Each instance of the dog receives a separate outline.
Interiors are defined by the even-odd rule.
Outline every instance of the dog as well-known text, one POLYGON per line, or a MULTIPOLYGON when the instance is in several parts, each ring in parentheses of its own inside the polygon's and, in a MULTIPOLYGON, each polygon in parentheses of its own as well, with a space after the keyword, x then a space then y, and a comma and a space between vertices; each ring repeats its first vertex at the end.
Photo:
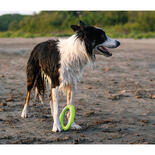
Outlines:
MULTIPOLYGON (((86 66, 89 65, 95 64, 95 54, 103 55, 107 57, 113 56, 112 55, 108 48, 115 48, 119 46, 120 42, 107 36, 105 32, 100 28, 87 25, 84 22, 80 21, 78 25, 70 25, 75 34, 66 39, 49 40, 38 44, 35 46, 31 53, 27 63, 27 68, 26 72, 27 76, 27 95, 26 95, 24 107, 22 111, 21 117, 26 119, 28 112, 28 105, 32 88, 35 88, 38 96, 43 103, 42 96, 44 95, 47 84, 46 81, 47 81, 50 87, 50 104, 51 112, 54 121, 52 131, 55 132, 61 132, 62 130, 59 119, 59 113, 58 102, 59 92, 66 92, 67 96, 67 105, 69 104, 74 105, 74 97, 76 92, 77 84, 80 80, 82 76, 83 71, 86 66)), ((77 130, 81 129, 81 127, 73 121, 71 128, 77 130)))

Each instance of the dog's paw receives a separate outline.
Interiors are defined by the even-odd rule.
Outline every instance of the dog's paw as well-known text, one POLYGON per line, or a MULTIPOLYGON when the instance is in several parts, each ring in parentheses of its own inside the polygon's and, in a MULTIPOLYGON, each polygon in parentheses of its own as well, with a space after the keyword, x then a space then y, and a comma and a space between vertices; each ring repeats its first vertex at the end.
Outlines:
POLYGON ((61 122, 57 123, 59 122, 55 123, 54 122, 52 131, 55 132, 61 132, 62 130, 60 123, 61 122))
POLYGON ((81 130, 82 128, 82 127, 74 122, 73 122, 71 126, 71 129, 77 130, 81 130))
POLYGON ((23 118, 27 118, 28 117, 28 113, 27 110, 23 110, 21 116, 23 118))

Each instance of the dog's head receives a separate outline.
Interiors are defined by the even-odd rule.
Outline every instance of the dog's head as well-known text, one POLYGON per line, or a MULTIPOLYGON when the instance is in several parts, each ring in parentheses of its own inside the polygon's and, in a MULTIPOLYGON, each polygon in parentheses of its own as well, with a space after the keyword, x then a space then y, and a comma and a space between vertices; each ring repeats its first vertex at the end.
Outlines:
POLYGON ((71 25, 71 28, 76 32, 77 38, 78 38, 86 43, 85 44, 87 51, 89 55, 99 54, 101 55, 108 56, 106 57, 112 56, 112 54, 109 50, 108 48, 115 48, 119 46, 120 44, 120 42, 107 36, 105 32, 101 29, 96 27, 90 26, 85 25, 81 20, 79 23, 79 25, 71 25))

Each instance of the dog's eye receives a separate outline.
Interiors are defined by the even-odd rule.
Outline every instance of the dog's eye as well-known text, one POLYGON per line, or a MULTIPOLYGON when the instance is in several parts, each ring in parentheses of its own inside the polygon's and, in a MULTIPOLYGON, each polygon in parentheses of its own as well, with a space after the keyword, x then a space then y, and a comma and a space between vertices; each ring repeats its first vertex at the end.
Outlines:
POLYGON ((106 34, 103 32, 101 36, 102 38, 106 39, 106 34))
POLYGON ((96 40, 93 40, 92 45, 94 48, 96 40))

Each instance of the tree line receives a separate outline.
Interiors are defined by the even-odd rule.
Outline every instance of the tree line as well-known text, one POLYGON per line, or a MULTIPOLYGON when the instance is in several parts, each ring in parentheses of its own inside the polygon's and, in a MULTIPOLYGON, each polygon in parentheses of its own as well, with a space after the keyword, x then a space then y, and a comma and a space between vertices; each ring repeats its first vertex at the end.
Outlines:
POLYGON ((12 32, 21 31, 19 32, 32 33, 71 33, 70 25, 75 24, 77 24, 79 20, 83 20, 86 24, 91 25, 97 26, 103 28, 111 30, 109 31, 111 32, 127 34, 135 32, 135 33, 142 32, 154 32, 155 30, 155 11, 41 11, 40 13, 31 15, 9 14, 0 16, 0 32, 10 31, 12 32))

